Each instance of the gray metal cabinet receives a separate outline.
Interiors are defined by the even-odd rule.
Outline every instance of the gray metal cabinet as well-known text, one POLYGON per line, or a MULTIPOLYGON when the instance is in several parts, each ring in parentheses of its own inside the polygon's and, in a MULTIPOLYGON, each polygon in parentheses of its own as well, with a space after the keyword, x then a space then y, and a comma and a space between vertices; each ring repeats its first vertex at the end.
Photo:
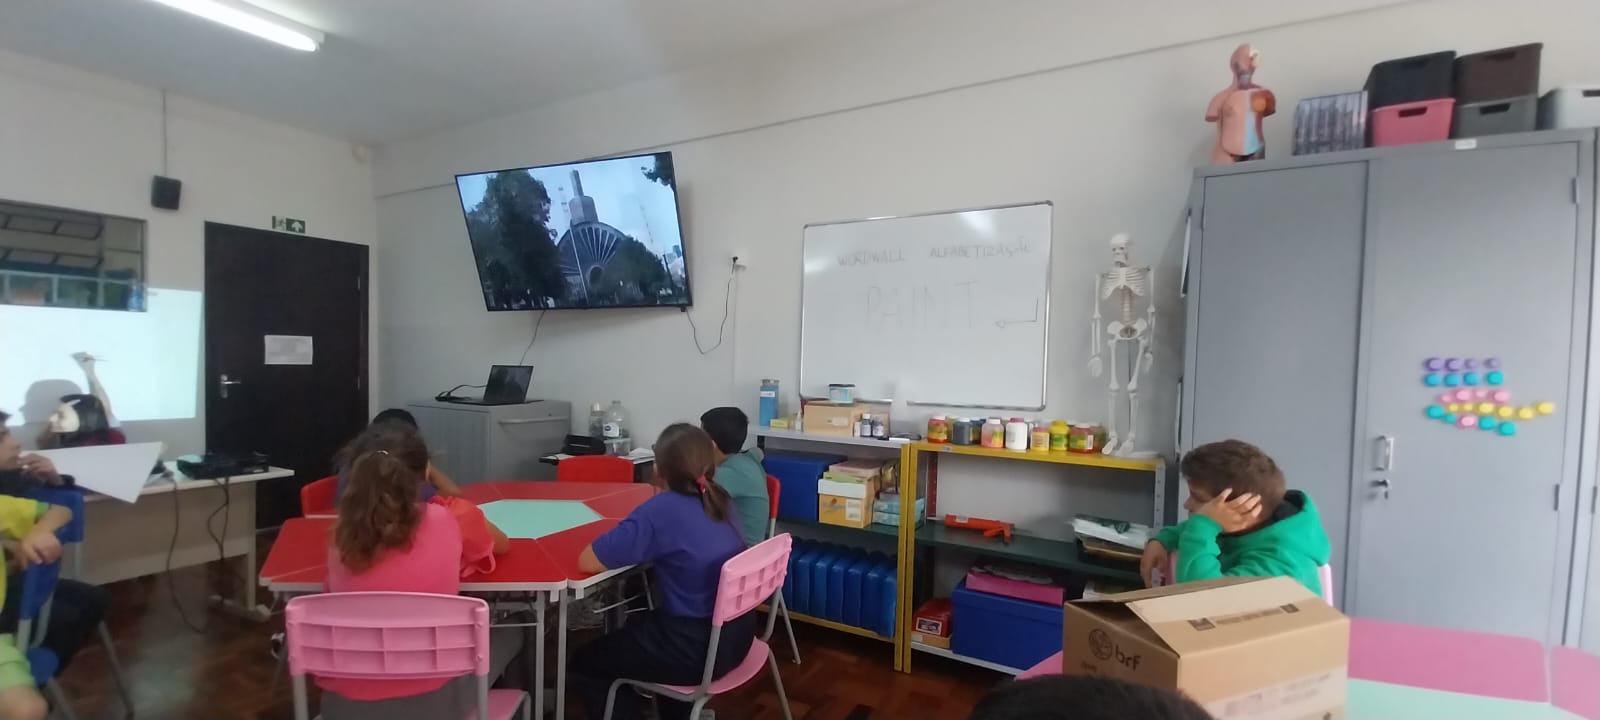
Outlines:
POLYGON ((1191 244, 1186 359, 1180 449, 1227 436, 1255 441, 1280 460, 1292 486, 1308 490, 1318 503, 1334 546, 1336 589, 1353 616, 1557 640, 1576 632, 1567 611, 1575 533, 1589 530, 1589 504, 1576 502, 1595 482, 1579 474, 1579 460, 1594 451, 1594 433, 1583 434, 1593 258, 1593 135, 1587 132, 1554 132, 1485 139, 1472 146, 1446 144, 1365 151, 1198 172, 1195 199, 1200 226, 1191 244), (1501 435, 1498 404, 1481 427, 1460 425, 1499 390, 1509 392, 1514 434, 1501 435), (1480 364, 1432 387, 1424 383, 1428 358, 1458 358, 1480 364), (1471 395, 1455 409, 1456 425, 1427 415, 1430 404, 1449 410, 1446 391, 1471 395), (1518 413, 1543 401, 1555 409, 1526 420, 1518 413), (1489 358, 1504 377, 1501 385, 1488 385, 1489 358))
POLYGON ((570 403, 563 401, 535 400, 514 405, 482 406, 433 401, 417 401, 406 406, 414 415, 434 457, 432 462, 462 485, 495 480, 552 480, 555 467, 538 462, 541 456, 559 452, 570 429, 570 403))

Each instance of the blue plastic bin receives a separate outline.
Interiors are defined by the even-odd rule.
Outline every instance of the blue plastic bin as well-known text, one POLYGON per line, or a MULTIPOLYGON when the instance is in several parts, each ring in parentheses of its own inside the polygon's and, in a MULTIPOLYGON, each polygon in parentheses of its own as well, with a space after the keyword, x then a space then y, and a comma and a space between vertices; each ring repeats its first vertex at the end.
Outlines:
POLYGON ((805 549, 801 551, 795 561, 793 578, 794 588, 792 595, 786 598, 789 609, 793 612, 803 614, 812 614, 810 607, 812 572, 819 553, 822 548, 818 545, 808 543, 805 549))
POLYGON ((894 571, 881 553, 874 553, 871 557, 862 582, 861 627, 877 632, 880 620, 882 603, 882 587, 886 574, 894 571))
POLYGON ((845 618, 845 607, 852 599, 847 593, 847 580, 850 569, 864 557, 865 552, 858 549, 847 549, 840 554, 839 560, 830 567, 828 586, 828 603, 826 617, 830 621, 848 624, 845 618))
POLYGON ((811 541, 796 538, 793 543, 789 557, 787 571, 782 591, 783 599, 786 607, 793 610, 795 588, 799 581, 798 564, 801 554, 809 550, 812 545, 811 541))
POLYGON ((781 485, 778 515, 782 518, 815 522, 818 520, 818 481, 831 465, 845 461, 847 457, 835 455, 787 452, 773 452, 766 455, 763 461, 765 471, 779 480, 781 485))
POLYGON ((1061 605, 1037 603, 967 590, 964 581, 953 590, 952 649, 955 653, 988 661, 1019 670, 1030 668, 1046 658, 1062 650, 1063 624, 1063 609, 1061 605))
POLYGON ((817 556, 812 567, 809 604, 809 614, 822 618, 827 618, 830 591, 829 582, 833 565, 843 557, 844 549, 834 545, 827 545, 817 556))
POLYGON ((896 611, 897 603, 897 570, 890 559, 880 566, 883 574, 883 580, 880 587, 877 626, 872 629, 880 635, 893 637, 895 630, 896 611))
POLYGON ((855 562, 846 570, 845 579, 844 605, 842 615, 845 624, 855 627, 867 628, 862 611, 865 604, 864 590, 866 574, 876 561, 869 555, 864 554, 857 557, 855 562))

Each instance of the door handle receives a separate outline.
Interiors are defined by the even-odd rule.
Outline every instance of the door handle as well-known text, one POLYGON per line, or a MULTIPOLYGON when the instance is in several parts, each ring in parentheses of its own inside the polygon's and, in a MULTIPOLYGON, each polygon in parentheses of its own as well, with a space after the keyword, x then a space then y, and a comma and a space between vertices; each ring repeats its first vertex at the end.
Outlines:
POLYGON ((1387 435, 1381 435, 1377 437, 1376 459, 1374 465, 1376 470, 1387 472, 1392 471, 1393 467, 1395 448, 1395 437, 1387 435))
POLYGON ((219 387, 219 393, 221 398, 226 399, 229 397, 229 387, 243 384, 242 380, 232 379, 225 373, 220 375, 218 383, 219 387))
POLYGON ((1385 478, 1380 478, 1372 481, 1371 483, 1372 487, 1381 489, 1384 499, 1388 499, 1390 493, 1391 483, 1389 479, 1385 478))

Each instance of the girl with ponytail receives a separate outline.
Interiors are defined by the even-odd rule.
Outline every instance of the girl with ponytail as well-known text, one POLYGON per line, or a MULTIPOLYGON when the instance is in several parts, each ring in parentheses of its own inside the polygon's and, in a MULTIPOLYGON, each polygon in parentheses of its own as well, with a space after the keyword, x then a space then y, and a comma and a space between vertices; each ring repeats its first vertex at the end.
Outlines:
MULTIPOLYGON (((349 469, 347 486, 339 502, 329 550, 327 589, 331 592, 391 591, 443 594, 458 594, 462 575, 493 567, 493 553, 509 550, 509 540, 489 523, 479 508, 460 498, 436 497, 424 503, 419 494, 429 467, 429 451, 416 429, 400 423, 373 424, 340 452, 339 463, 349 469)), ((332 720, 386 716, 390 710, 426 708, 432 713, 413 716, 459 716, 471 702, 473 686, 445 680, 380 680, 316 678, 323 691, 322 717, 332 720)), ((494 633, 491 639, 491 654, 502 669, 520 647, 520 636, 514 628, 509 635, 494 633)))
MULTIPOLYGON (((741 533, 731 515, 729 493, 715 481, 716 452, 711 438, 697 426, 680 423, 665 428, 655 444, 654 480, 664 491, 639 506, 629 516, 582 551, 577 564, 586 572, 596 573, 617 567, 650 563, 657 597, 655 611, 619 630, 601 637, 576 652, 572 660, 573 680, 591 718, 602 718, 609 684, 621 677, 671 684, 696 685, 702 678, 711 631, 711 620, 722 564, 745 549, 741 533)), ((714 670, 718 678, 745 660, 756 632, 756 617, 748 615, 723 625, 714 670)), ((612 718, 630 720, 640 718, 637 694, 625 691, 618 693, 612 718)), ((661 698, 658 703, 662 720, 687 717, 691 705, 661 698)))

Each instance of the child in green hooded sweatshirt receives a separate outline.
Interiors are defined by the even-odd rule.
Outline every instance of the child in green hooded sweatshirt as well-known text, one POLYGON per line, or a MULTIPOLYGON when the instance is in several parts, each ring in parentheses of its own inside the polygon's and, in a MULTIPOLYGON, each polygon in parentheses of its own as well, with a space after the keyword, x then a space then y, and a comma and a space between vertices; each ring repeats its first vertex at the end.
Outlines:
POLYGON ((1230 576, 1283 576, 1293 578, 1317 594, 1322 592, 1318 569, 1330 561, 1330 544, 1313 502, 1304 492, 1285 489, 1285 477, 1271 457, 1254 445, 1238 440, 1226 440, 1198 446, 1182 457, 1181 470, 1190 491, 1184 505, 1191 517, 1178 525, 1162 528, 1144 549, 1140 571, 1147 584, 1153 583, 1153 571, 1166 568, 1169 552, 1178 552, 1174 581, 1181 583, 1230 576))

